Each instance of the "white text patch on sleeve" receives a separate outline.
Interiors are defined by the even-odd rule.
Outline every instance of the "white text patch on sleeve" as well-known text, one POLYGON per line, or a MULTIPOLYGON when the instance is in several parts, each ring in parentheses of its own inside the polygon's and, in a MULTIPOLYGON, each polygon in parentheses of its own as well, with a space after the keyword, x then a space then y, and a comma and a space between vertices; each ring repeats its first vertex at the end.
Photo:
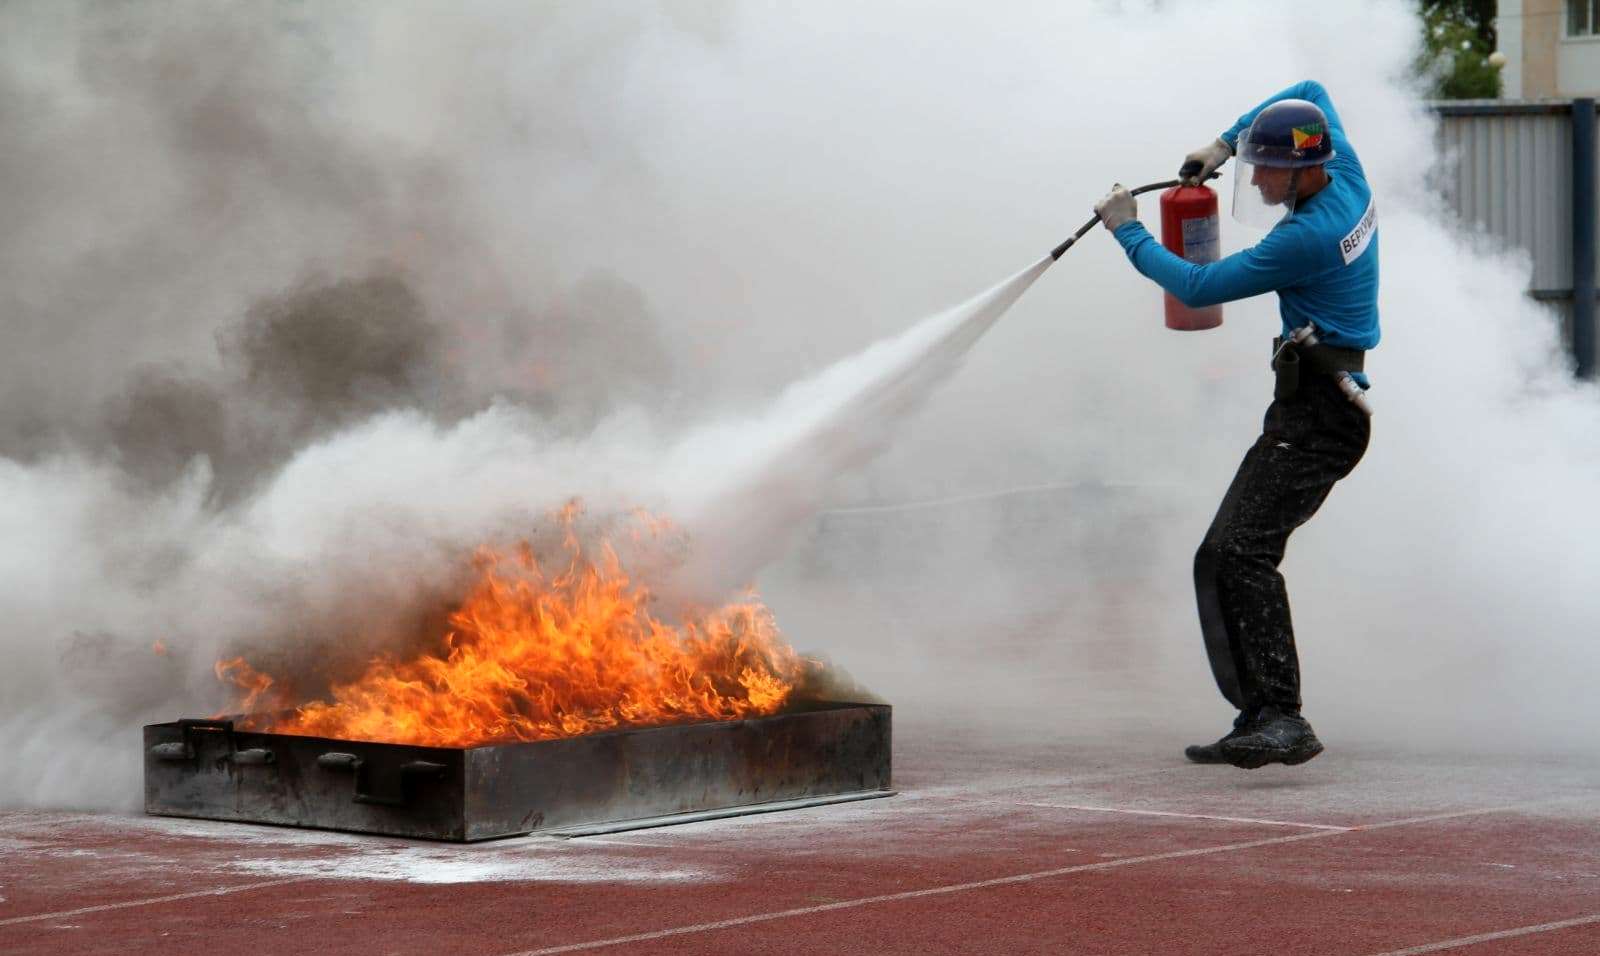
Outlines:
POLYGON ((1340 242, 1340 248, 1344 263, 1348 266, 1365 252, 1376 230, 1375 200, 1369 200, 1369 205, 1360 221, 1340 242))

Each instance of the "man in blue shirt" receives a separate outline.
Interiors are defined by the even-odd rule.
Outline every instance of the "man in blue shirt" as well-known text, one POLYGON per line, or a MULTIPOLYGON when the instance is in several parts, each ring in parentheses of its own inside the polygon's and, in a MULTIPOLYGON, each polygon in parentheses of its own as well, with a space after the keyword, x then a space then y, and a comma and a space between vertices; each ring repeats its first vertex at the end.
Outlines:
POLYGON ((1215 142, 1187 156, 1179 175, 1196 185, 1236 154, 1241 168, 1235 171, 1234 216, 1271 229, 1257 245, 1217 261, 1189 262, 1167 250, 1138 222, 1135 199, 1119 184, 1094 208, 1138 271, 1193 308, 1276 291, 1283 332, 1274 342, 1275 390, 1260 436, 1244 458, 1195 559, 1195 582, 1202 630, 1214 675, 1223 694, 1240 712, 1231 732, 1215 743, 1185 749, 1189 760, 1254 768, 1270 763, 1301 764, 1324 749, 1302 715, 1298 663, 1286 587, 1278 569, 1290 533, 1314 515, 1335 483, 1356 467, 1367 447, 1371 427, 1365 402, 1364 353, 1378 344, 1378 244, 1375 205, 1361 165, 1324 87, 1309 80, 1278 93, 1244 115, 1215 142))

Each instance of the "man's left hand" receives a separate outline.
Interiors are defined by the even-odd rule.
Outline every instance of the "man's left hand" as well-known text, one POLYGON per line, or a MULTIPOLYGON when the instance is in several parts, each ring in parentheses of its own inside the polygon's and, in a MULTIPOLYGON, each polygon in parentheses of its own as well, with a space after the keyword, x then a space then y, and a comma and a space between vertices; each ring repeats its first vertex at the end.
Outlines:
POLYGON ((1094 206, 1094 210, 1107 230, 1113 231, 1121 225, 1137 218, 1137 207, 1135 197, 1119 183, 1114 185, 1109 193, 1094 206))

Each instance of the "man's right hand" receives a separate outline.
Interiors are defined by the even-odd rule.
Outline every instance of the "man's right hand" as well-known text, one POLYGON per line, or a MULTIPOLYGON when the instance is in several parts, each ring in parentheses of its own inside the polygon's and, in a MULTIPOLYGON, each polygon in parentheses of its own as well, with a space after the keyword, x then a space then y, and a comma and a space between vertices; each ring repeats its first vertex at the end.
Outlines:
POLYGON ((1179 171, 1179 178, 1186 185, 1199 185, 1230 158, 1234 153, 1221 138, 1187 155, 1179 171))
POLYGON ((1110 192, 1094 205, 1094 211, 1107 230, 1113 232, 1121 225, 1137 218, 1137 209, 1136 200, 1128 189, 1119 184, 1114 184, 1110 192))

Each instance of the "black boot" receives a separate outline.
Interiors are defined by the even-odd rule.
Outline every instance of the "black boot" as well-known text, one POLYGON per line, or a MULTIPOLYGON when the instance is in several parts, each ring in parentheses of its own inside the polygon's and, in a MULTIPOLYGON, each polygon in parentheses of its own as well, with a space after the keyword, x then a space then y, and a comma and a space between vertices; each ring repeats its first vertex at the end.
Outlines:
POLYGON ((1228 762, 1222 751, 1223 744, 1244 734, 1246 727, 1255 713, 1254 709, 1241 712, 1235 719, 1232 730, 1214 743, 1202 745, 1191 745, 1185 748, 1184 755, 1192 762, 1203 764, 1223 764, 1228 762))
POLYGON ((1246 769, 1255 769, 1272 762, 1293 766, 1307 762, 1322 752, 1324 748, 1308 722, 1296 712, 1268 706, 1261 709, 1257 718, 1246 726, 1243 733, 1220 741, 1218 746, 1225 761, 1234 766, 1246 769))

